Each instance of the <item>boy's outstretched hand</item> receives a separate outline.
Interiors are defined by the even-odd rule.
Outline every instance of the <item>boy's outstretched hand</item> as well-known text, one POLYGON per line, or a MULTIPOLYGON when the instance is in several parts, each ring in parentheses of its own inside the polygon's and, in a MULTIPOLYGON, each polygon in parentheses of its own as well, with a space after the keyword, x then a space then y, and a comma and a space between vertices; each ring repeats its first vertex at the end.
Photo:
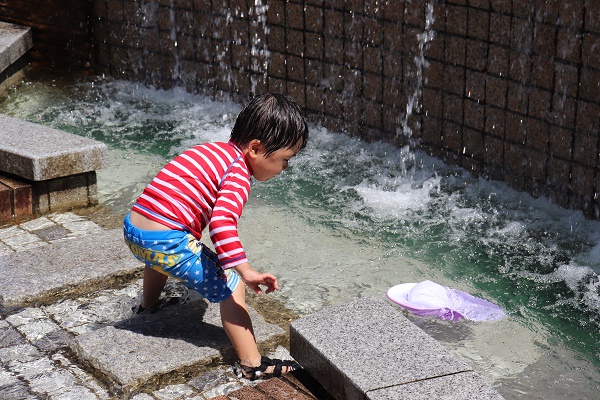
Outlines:
POLYGON ((270 274, 264 273, 260 273, 256 271, 247 263, 243 263, 235 267, 234 268, 248 287, 258 294, 263 294, 263 289, 259 286, 266 286, 267 288, 265 292, 270 293, 274 291, 279 289, 278 283, 276 277, 270 274))

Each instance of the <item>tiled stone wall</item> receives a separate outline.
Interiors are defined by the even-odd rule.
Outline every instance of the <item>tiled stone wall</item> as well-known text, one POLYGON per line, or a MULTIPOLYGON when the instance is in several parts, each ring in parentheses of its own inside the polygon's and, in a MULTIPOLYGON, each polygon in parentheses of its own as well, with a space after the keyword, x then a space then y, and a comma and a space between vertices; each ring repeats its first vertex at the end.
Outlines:
POLYGON ((596 0, 434 0, 430 1, 370 0, 92 0, 93 8, 85 25, 93 39, 95 71, 164 88, 183 85, 188 91, 245 102, 251 94, 268 90, 291 94, 305 109, 308 116, 335 131, 343 131, 371 140, 383 140, 417 147, 482 176, 505 181, 520 190, 549 197, 562 206, 583 210, 590 217, 600 218, 599 134, 600 130, 600 2, 596 0))

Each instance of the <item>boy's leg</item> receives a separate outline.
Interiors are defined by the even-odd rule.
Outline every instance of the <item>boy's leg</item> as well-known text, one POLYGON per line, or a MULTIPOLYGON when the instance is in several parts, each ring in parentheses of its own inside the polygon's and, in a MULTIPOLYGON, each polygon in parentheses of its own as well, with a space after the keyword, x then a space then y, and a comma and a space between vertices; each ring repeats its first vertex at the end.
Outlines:
POLYGON ((223 327, 233 345, 241 364, 247 366, 258 366, 261 362, 261 356, 258 350, 250 317, 245 302, 245 284, 240 281, 232 295, 220 303, 220 310, 223 327))
POLYGON ((144 271, 143 282, 143 295, 141 303, 141 307, 145 309, 151 307, 157 303, 159 299, 161 293, 167 281, 168 276, 157 271, 145 265, 144 271))

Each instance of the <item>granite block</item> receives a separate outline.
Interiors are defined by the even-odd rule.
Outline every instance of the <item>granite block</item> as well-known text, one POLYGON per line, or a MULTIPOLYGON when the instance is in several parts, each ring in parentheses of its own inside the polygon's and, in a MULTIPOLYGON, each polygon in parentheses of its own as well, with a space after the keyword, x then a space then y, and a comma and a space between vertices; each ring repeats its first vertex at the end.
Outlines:
POLYGON ((41 181, 93 171, 105 167, 108 163, 108 153, 106 145, 91 139, 10 117, 0 115, 0 171, 34 181, 41 181))
MULTIPOLYGON (((75 353, 82 359, 116 382, 124 393, 128 393, 157 376, 168 374, 180 374, 206 366, 221 358, 231 350, 231 343, 222 327, 218 305, 201 300, 162 309, 154 314, 137 315, 102 328, 84 333, 76 337, 71 345, 75 353)), ((283 336, 285 332, 280 327, 268 323, 253 309, 249 308, 257 342, 262 343, 283 336)))
POLYGON ((33 45, 31 29, 30 28, 4 22, 0 22, 0 72, 4 71, 26 53, 33 45))
POLYGON ((330 308, 292 322, 290 329, 290 353, 334 397, 342 399, 365 399, 365 393, 380 389, 467 371, 472 371, 470 367, 434 339, 404 317, 399 311, 384 301, 372 298, 365 298, 340 306, 330 308))

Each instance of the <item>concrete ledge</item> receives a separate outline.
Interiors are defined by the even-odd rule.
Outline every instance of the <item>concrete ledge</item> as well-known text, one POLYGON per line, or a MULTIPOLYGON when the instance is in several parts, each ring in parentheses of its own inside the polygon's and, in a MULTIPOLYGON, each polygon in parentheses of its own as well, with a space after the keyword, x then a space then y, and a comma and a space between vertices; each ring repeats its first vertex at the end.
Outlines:
POLYGON ((32 34, 30 28, 4 22, 0 22, 0 73, 4 71, 23 56, 33 45, 32 34))
POLYGON ((41 181, 64 177, 94 171, 108 165, 108 154, 106 145, 97 141, 40 125, 9 117, 0 115, 0 171, 34 181, 41 181))
POLYGON ((404 317, 399 310, 384 301, 372 298, 364 298, 342 306, 334 307, 294 321, 290 327, 290 354, 337 399, 367 399, 376 400, 405 398, 418 399, 443 398, 452 399, 503 399, 500 395, 464 362, 438 342, 404 317))

